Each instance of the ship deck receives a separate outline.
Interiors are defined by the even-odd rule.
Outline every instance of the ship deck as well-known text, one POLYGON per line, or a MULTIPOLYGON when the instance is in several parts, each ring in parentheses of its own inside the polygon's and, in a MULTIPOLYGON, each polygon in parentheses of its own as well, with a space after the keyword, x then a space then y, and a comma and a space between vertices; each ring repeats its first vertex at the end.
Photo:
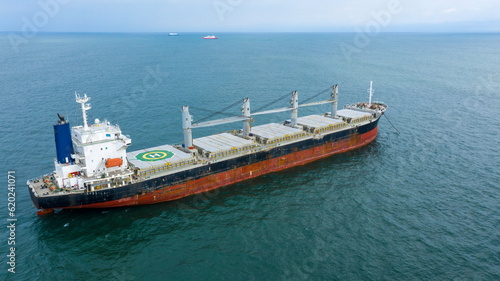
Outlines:
MULTIPOLYGON (((120 186, 125 182, 112 183, 112 178, 126 178, 127 184, 140 182, 148 179, 152 179, 196 168, 249 154, 270 150, 277 147, 300 142, 310 139, 321 138, 327 135, 370 123, 377 118, 368 111, 356 111, 356 107, 352 107, 348 110, 344 109, 342 115, 351 117, 349 121, 343 121, 342 116, 335 118, 330 117, 326 114, 305 116, 298 119, 305 124, 296 126, 272 123, 254 127, 255 131, 250 139, 241 138, 241 133, 236 132, 232 134, 224 133, 194 140, 195 145, 200 153, 192 154, 181 151, 181 146, 164 145, 127 153, 127 157, 132 169, 123 171, 118 174, 108 178, 86 178, 85 182, 93 186, 98 185, 103 190, 120 186), (137 170, 136 177, 132 177, 133 169, 137 170)), ((44 182, 42 178, 28 181, 28 185, 37 197, 54 196, 66 194, 87 192, 87 189, 60 189, 56 191, 50 190, 50 182, 54 183, 53 178, 48 182, 44 182)), ((50 177, 53 175, 45 175, 50 177)))
MULTIPOLYGON (((352 127, 361 126, 370 123, 377 118, 371 118, 358 122, 346 123, 341 120, 329 117, 324 117, 324 115, 310 115, 313 116, 317 116, 321 118, 327 118, 333 120, 331 124, 337 124, 344 123, 346 126, 329 126, 329 130, 320 130, 315 133, 307 132, 305 126, 296 126, 305 133, 295 138, 287 138, 283 132, 280 133, 276 130, 275 142, 269 142, 267 143, 259 142, 256 135, 250 138, 253 142, 250 149, 246 150, 238 150, 234 153, 224 153, 220 154, 215 157, 210 157, 201 153, 195 157, 196 162, 185 166, 179 166, 151 173, 145 176, 132 180, 132 183, 139 182, 146 179, 152 179, 186 170, 197 168, 208 164, 236 158, 245 155, 269 150, 277 147, 300 142, 310 139, 321 138, 327 135, 352 128, 352 127)), ((278 124, 278 126, 282 126, 291 129, 290 132, 296 132, 297 129, 287 125, 282 125, 278 124)), ((250 140, 248 140, 241 138, 241 133, 239 137, 242 141, 241 146, 250 140)), ((219 147, 218 149, 212 148, 215 151, 222 151, 226 149, 226 147, 219 147)), ((263 128, 272 124, 273 123, 258 126, 263 128)), ((231 137, 238 137, 238 133, 237 133, 231 137)), ((322 129, 325 124, 321 124, 322 129)), ((212 140, 217 138, 211 138, 212 140)))

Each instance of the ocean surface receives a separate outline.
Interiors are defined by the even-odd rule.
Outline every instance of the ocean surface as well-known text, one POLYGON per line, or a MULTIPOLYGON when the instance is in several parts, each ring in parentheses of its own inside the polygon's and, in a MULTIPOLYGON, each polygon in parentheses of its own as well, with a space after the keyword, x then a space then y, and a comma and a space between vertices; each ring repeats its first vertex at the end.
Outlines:
MULTIPOLYGON (((7 280, 448 280, 500 280, 500 34, 374 34, 361 44, 357 34, 218 34, 219 40, 202 40, 203 34, 181 34, 177 38, 159 34, 40 34, 12 46, 8 32, 0 35, 0 227, 0 279, 7 280), (257 109, 294 90, 299 90, 299 103, 339 83, 339 106, 367 100, 370 80, 375 87, 374 99, 389 104, 387 116, 400 133, 384 117, 380 120, 378 137, 374 142, 360 149, 176 201, 147 206, 101 210, 81 210, 59 211, 49 216, 37 217, 26 186, 26 180, 51 172, 54 168, 55 146, 52 126, 57 120, 57 113, 67 116, 73 126, 82 124, 81 111, 75 100, 74 91, 91 97, 92 108, 88 113, 91 123, 96 118, 118 124, 124 133, 132 138, 131 151, 155 146, 182 142, 181 105, 190 105, 195 121, 246 97, 251 97, 252 109, 257 109), (7 171, 15 171, 16 185, 15 274, 8 272, 7 183, 7 171)), ((195 130, 194 138, 241 127, 241 124, 235 124, 195 130)), ((255 125, 287 119, 287 113, 256 117, 255 125)), ((328 106, 300 108, 298 116, 328 111, 328 106)), ((266 109, 288 106, 286 98, 266 109)), ((313 100, 328 99, 327 92, 313 100)))

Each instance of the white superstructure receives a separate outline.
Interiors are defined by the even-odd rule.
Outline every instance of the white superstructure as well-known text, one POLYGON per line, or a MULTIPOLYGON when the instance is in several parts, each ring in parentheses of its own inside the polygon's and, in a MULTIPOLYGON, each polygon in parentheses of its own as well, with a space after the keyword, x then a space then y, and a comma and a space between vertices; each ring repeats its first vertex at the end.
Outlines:
POLYGON ((88 177, 100 176, 111 171, 124 170, 128 167, 126 157, 126 149, 131 143, 131 139, 122 134, 120 128, 116 125, 112 125, 108 122, 104 120, 103 124, 99 122, 89 126, 87 130, 81 126, 72 127, 72 138, 75 154, 73 156, 75 163, 80 165, 84 174, 88 177), (111 167, 105 167, 109 159, 121 159, 122 165, 111 167))
POLYGON ((66 163, 59 163, 55 160, 55 170, 54 177, 59 188, 76 189, 84 189, 87 183, 91 188, 93 183, 103 179, 124 177, 131 173, 128 166, 126 151, 127 147, 131 144, 131 140, 128 136, 123 135, 118 125, 113 125, 106 121, 102 122, 95 118, 94 124, 88 125, 86 111, 91 108, 87 102, 91 99, 85 95, 82 98, 75 93, 76 101, 81 104, 83 120, 83 126, 76 126, 71 128, 71 138, 74 154, 71 154, 71 160, 67 158, 66 163))

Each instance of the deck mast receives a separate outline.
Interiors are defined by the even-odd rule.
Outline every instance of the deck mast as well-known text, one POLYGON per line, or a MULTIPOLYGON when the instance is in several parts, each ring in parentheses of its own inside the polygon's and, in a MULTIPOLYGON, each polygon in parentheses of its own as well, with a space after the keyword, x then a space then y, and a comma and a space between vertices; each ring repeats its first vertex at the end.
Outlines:
POLYGON ((369 97, 369 106, 371 106, 372 94, 373 94, 372 81, 370 81, 369 97))
POLYGON ((293 126, 297 126, 298 110, 298 91, 294 91, 292 94, 291 100, 290 101, 292 110, 291 111, 291 125, 293 126))
POLYGON ((338 95, 338 84, 333 86, 331 95, 332 99, 331 110, 331 117, 335 117, 337 114, 338 95))
POLYGON ((244 138, 248 138, 250 133, 250 123, 251 119, 250 108, 250 100, 251 99, 248 98, 244 99, 242 109, 242 116, 249 118, 243 121, 243 136, 244 138))
POLYGON ((193 146, 192 137, 192 132, 191 127, 192 117, 189 113, 189 106, 182 106, 182 121, 184 137, 184 145, 186 149, 187 150, 188 150, 193 146))

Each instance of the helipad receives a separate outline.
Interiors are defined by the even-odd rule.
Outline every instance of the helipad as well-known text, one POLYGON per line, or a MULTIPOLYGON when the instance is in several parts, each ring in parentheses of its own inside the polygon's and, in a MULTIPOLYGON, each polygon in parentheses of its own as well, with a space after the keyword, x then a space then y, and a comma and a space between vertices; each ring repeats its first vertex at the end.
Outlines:
POLYGON ((161 145, 163 146, 154 147, 137 151, 127 153, 127 158, 130 163, 136 167, 140 169, 149 168, 154 166, 158 166, 172 164, 179 162, 189 160, 194 158, 191 155, 177 149, 169 145, 161 145))
POLYGON ((153 150, 151 151, 144 152, 137 155, 136 154, 136 159, 143 161, 149 161, 149 162, 161 160, 170 158, 174 156, 174 153, 170 151, 166 150, 153 150))

